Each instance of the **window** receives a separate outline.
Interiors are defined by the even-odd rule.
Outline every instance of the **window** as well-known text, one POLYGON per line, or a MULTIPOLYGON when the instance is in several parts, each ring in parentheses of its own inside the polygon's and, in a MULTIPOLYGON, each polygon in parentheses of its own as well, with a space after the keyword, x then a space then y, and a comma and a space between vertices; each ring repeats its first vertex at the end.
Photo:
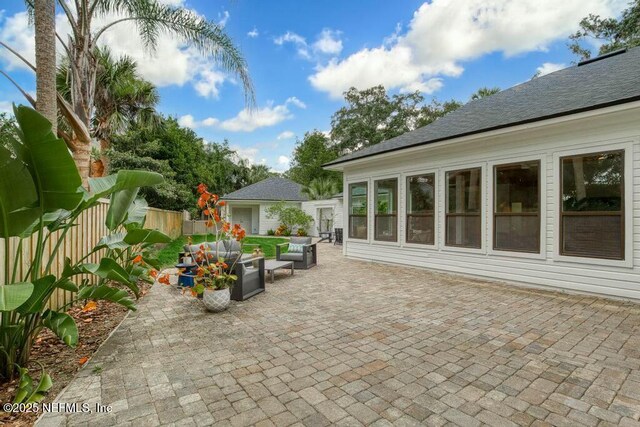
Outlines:
POLYGON ((374 240, 381 241, 397 242, 397 195, 398 179, 390 179, 378 180, 374 182, 375 208, 374 240))
POLYGON ((423 175, 411 176, 407 178, 406 243, 433 245, 435 240, 435 221, 434 217, 435 205, 435 174, 427 174, 423 175))
POLYGON ((367 182, 349 184, 349 238, 360 239, 367 239, 367 182))
POLYGON ((494 166, 494 250, 540 253, 540 186, 539 182, 540 166, 540 161, 494 166))
POLYGON ((624 151, 614 151, 561 158, 561 208, 560 227, 561 238, 560 251, 561 255, 622 260, 624 256, 624 151))
POLYGON ((447 189, 446 202, 446 223, 445 242, 447 246, 453 246, 473 248, 481 248, 481 168, 446 172, 447 189))

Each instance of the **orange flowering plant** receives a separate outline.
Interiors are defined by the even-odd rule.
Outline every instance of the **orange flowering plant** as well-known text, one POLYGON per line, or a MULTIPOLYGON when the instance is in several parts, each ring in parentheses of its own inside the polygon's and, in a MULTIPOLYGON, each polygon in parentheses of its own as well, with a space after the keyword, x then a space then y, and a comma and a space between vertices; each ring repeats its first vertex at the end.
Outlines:
POLYGON ((239 241, 239 253, 226 259, 221 256, 216 252, 209 251, 205 244, 199 245, 199 250, 191 255, 198 265, 196 272, 195 285, 191 292, 195 295, 202 294, 206 288, 216 290, 232 287, 238 277, 233 274, 236 265, 241 257, 246 231, 238 224, 232 225, 221 212, 221 208, 225 206, 225 202, 219 199, 218 195, 210 193, 206 185, 200 184, 197 189, 199 196, 197 204, 207 219, 206 225, 214 229, 215 242, 216 248, 226 241, 239 241))

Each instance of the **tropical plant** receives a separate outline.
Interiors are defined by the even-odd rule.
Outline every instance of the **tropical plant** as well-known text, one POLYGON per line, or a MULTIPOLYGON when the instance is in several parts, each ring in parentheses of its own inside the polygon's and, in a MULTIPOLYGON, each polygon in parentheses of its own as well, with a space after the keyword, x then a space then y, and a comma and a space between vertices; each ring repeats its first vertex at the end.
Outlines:
MULTIPOLYGON (((207 227, 214 227, 214 242, 220 243, 231 240, 239 241, 240 245, 237 256, 230 260, 222 257, 216 252, 217 258, 212 257, 203 243, 197 253, 190 253, 191 257, 197 262, 198 266, 195 281, 195 286, 191 289, 194 296, 204 293, 205 289, 214 290, 219 290, 232 287, 238 277, 233 273, 243 251, 243 241, 246 236, 246 232, 239 224, 231 225, 219 211, 226 203, 220 200, 218 195, 210 193, 205 184, 200 184, 198 188, 199 198, 197 203, 203 214, 207 219, 207 227)), ((169 282, 163 277, 161 282, 166 283, 169 282)))
POLYGON ((135 310, 135 306, 127 290, 112 286, 113 282, 123 285, 138 296, 137 280, 149 275, 156 262, 150 257, 148 249, 153 243, 169 242, 170 238, 159 232, 143 228, 146 209, 145 202, 136 199, 140 186, 156 185, 162 182, 162 175, 144 171, 121 171, 115 175, 90 180, 91 192, 81 188, 81 178, 65 143, 53 135, 50 122, 34 110, 23 106, 14 108, 18 139, 7 133, 0 142, 0 238, 4 239, 3 279, 0 285, 0 380, 9 380, 18 375, 22 376, 15 402, 39 401, 51 384, 51 379, 45 372, 35 387, 26 369, 33 342, 43 328, 48 328, 68 345, 74 347, 78 342, 78 332, 74 319, 64 312, 70 305, 87 300, 108 300, 135 310), (78 218, 106 197, 111 197, 105 223, 109 232, 95 247, 85 253, 79 253, 76 259, 66 258, 61 273, 54 264, 69 232, 77 225, 78 218), (63 307, 46 308, 49 297, 60 289, 74 292, 73 300, 63 307), (23 269, 17 264, 27 253, 31 258, 28 269, 23 269), (32 251, 22 251, 31 241, 32 251), (100 259, 97 263, 87 262, 91 258, 100 259))
POLYGON ((303 187, 302 192, 311 200, 322 200, 329 199, 333 197, 339 192, 339 188, 337 182, 331 179, 325 179, 317 178, 310 182, 308 186, 303 187))
MULTIPOLYGON (((151 51, 155 49, 160 33, 169 33, 189 44, 206 56, 211 58, 224 70, 237 76, 245 90, 245 96, 248 103, 253 103, 253 90, 245 59, 221 26, 183 7, 176 7, 153 0, 101 0, 68 2, 64 0, 58 0, 58 4, 68 21, 71 33, 66 36, 56 34, 59 43, 62 47, 69 61, 71 97, 72 103, 61 103, 61 97, 58 97, 58 104, 74 132, 65 136, 66 141, 72 151, 83 182, 89 175, 91 137, 88 131, 94 114, 97 80, 99 64, 95 54, 95 50, 106 31, 124 22, 133 22, 144 45, 151 51), (100 27, 95 26, 97 19, 111 16, 116 17, 100 27)), ((34 0, 26 0, 29 12, 33 14, 34 0)), ((9 48, 5 43, 0 45, 9 48)))
POLYGON ((487 87, 481 87, 475 92, 471 95, 470 100, 477 100, 488 97, 495 94, 500 92, 502 90, 498 87, 489 88, 487 87))
MULTIPOLYGON (((267 218, 277 218, 283 228, 290 233, 293 230, 297 230, 298 228, 307 229, 313 224, 314 220, 312 216, 311 216, 301 209, 283 201, 270 205, 266 210, 266 214, 267 218)), ((282 235, 288 235, 283 232, 282 231, 282 235)), ((278 235, 277 230, 275 235, 278 235)))
MULTIPOLYGON (((107 47, 96 48, 95 55, 98 65, 94 103, 95 108, 91 126, 93 136, 99 141, 102 156, 99 160, 103 163, 106 171, 108 171, 108 158, 106 154, 110 148, 112 139, 115 135, 122 134, 135 124, 141 127, 156 127, 163 123, 155 108, 159 100, 159 95, 155 86, 138 75, 137 66, 134 60, 127 56, 114 58, 107 47)), ((67 101, 72 102, 71 76, 69 62, 64 60, 58 70, 57 77, 57 90, 67 101)))

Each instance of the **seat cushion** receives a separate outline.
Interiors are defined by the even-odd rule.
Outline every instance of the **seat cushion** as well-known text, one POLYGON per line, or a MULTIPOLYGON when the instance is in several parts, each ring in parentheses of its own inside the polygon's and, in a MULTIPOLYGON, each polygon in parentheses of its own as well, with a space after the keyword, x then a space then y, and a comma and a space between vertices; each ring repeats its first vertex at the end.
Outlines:
POLYGON ((218 252, 223 253, 227 251, 227 250, 223 242, 207 242, 206 244, 208 247, 210 251, 218 252))
POLYGON ((281 254, 279 259, 283 261, 303 261, 303 253, 284 253, 286 254, 281 254))
POLYGON ((297 244, 311 244, 312 242, 312 238, 310 237, 291 237, 290 239, 290 243, 297 244))
MULTIPOLYGON (((202 244, 193 244, 191 245, 184 245, 183 250, 184 248, 184 252, 189 253, 195 254, 200 251, 202 250, 201 247, 202 244)), ((208 249, 206 245, 206 243, 204 247, 206 249, 208 249)))

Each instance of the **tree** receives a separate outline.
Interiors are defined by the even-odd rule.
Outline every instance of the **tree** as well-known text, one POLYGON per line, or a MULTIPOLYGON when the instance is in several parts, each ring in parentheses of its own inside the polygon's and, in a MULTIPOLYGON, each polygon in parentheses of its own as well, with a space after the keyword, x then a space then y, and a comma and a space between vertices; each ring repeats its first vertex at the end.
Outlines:
POLYGON ((331 138, 343 152, 352 151, 373 145, 413 129, 420 113, 419 104, 424 100, 418 91, 406 94, 397 94, 389 97, 384 87, 380 85, 364 90, 359 90, 353 87, 344 93, 345 100, 347 105, 339 109, 332 117, 331 126, 331 138))
MULTIPOLYGON (((134 123, 143 126, 157 126, 161 122, 155 107, 159 101, 159 95, 154 85, 140 77, 137 72, 137 65, 128 55, 117 59, 112 56, 108 48, 97 48, 95 53, 98 63, 96 78, 95 109, 91 123, 92 134, 99 140, 104 166, 108 170, 108 158, 106 154, 110 146, 110 140, 114 135, 123 133, 134 123)), ((58 82, 58 91, 69 102, 71 97, 70 76, 68 63, 66 60, 59 69, 57 78, 58 82)))
POLYGON ((640 46, 640 0, 636 0, 629 3, 629 7, 623 11, 619 19, 611 18, 603 18, 598 15, 590 14, 586 17, 582 19, 579 25, 580 29, 570 36, 569 49, 582 60, 590 58, 593 54, 588 47, 584 47, 583 43, 588 40, 595 41, 598 46, 598 55, 605 54, 623 48, 628 47, 640 46))
POLYGON ((246 174, 244 178, 246 184, 244 186, 253 184, 264 180, 270 177, 276 176, 278 174, 271 171, 267 165, 261 164, 252 164, 248 165, 244 162, 238 166, 244 166, 246 174))
POLYGON ((416 126, 416 128, 425 126, 453 111, 454 111, 463 106, 463 103, 452 99, 444 102, 440 102, 435 99, 431 103, 423 106, 421 110, 421 114, 418 119, 416 126))
POLYGON ((302 192, 311 200, 321 200, 328 199, 336 195, 339 191, 338 186, 335 180, 324 178, 316 178, 310 182, 307 186, 303 187, 302 192))
POLYGON ((315 179, 330 179, 337 182, 341 186, 342 179, 339 172, 323 170, 322 165, 336 159, 339 155, 338 148, 332 144, 328 137, 320 131, 315 130, 304 134, 302 141, 298 140, 294 149, 292 156, 290 168, 285 175, 290 179, 303 185, 308 185, 315 179))
MULTIPOLYGON (((91 140, 83 130, 89 129, 94 114, 97 76, 99 64, 95 51, 103 34, 114 26, 124 22, 134 22, 140 37, 145 46, 151 50, 155 49, 160 32, 168 32, 187 42, 206 56, 213 58, 222 69, 237 76, 242 83, 248 104, 253 102, 253 89, 245 60, 230 38, 219 25, 185 8, 166 5, 153 0, 110 0, 76 1, 74 9, 66 0, 57 0, 68 21, 71 31, 67 38, 56 35, 63 47, 69 62, 69 85, 71 89, 72 111, 64 116, 71 122, 73 131, 67 140, 84 183, 89 175, 90 152, 91 140), (119 16, 114 20, 96 29, 94 19, 110 14, 119 16)), ((33 0, 27 0, 27 6, 31 12, 34 6, 33 0)))
POLYGON ((52 130, 55 134, 57 130, 56 67, 55 11, 55 0, 40 0, 35 3, 34 12, 35 40, 35 58, 37 71, 36 78, 36 94, 37 110, 52 123, 52 130))
POLYGON ((269 206, 266 210, 266 214, 268 218, 277 218, 281 225, 285 226, 287 231, 295 234, 299 229, 306 230, 309 228, 314 221, 313 217, 309 215, 300 208, 290 205, 283 201, 281 201, 269 206))
POLYGON ((487 87, 482 87, 472 94, 470 100, 476 100, 488 97, 501 91, 502 90, 498 87, 489 88, 487 87))

